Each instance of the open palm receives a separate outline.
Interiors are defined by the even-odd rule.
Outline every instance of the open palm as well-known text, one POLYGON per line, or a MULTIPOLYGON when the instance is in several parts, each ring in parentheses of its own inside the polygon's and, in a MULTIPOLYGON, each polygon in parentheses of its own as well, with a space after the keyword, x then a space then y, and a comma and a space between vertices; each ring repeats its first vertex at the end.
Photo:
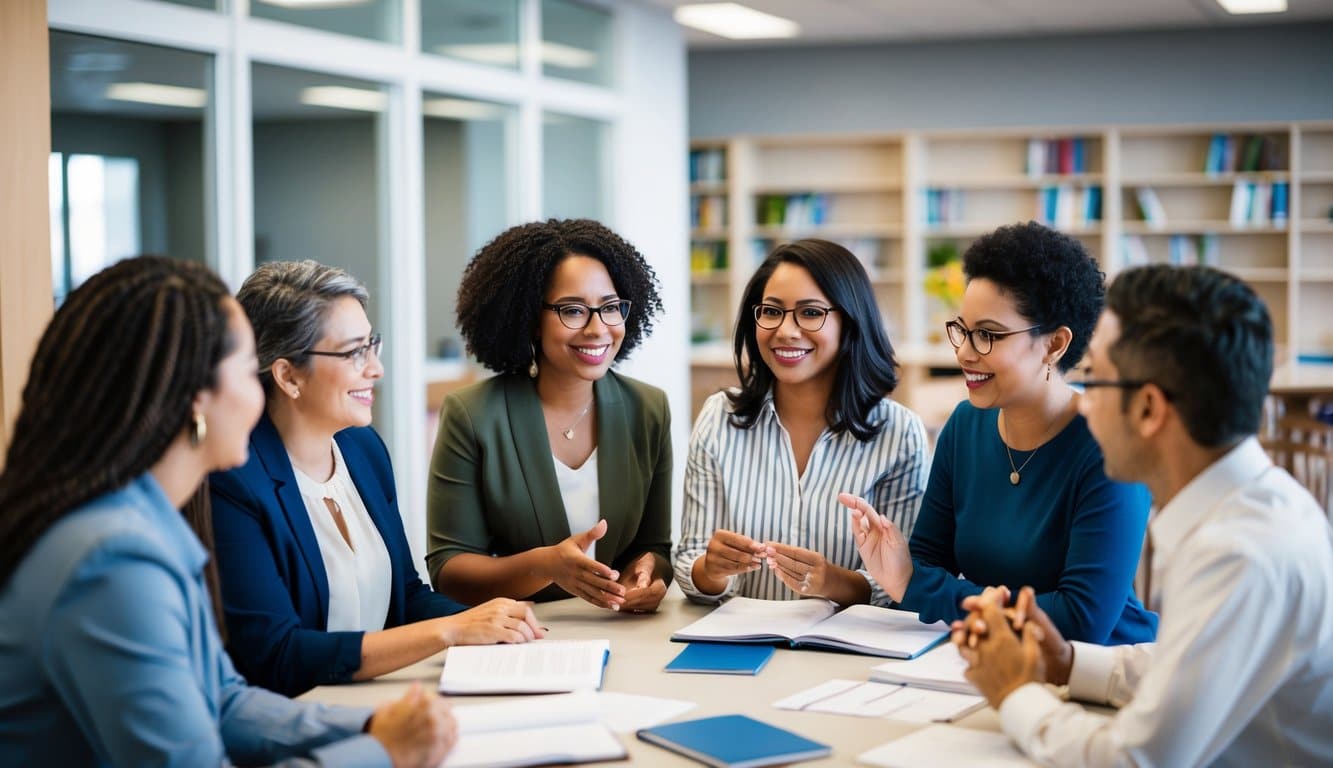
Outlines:
POLYGON ((852 527, 858 551, 866 568, 895 603, 901 601, 911 577, 913 568, 907 540, 893 522, 878 514, 864 498, 843 492, 837 499, 850 510, 852 527))

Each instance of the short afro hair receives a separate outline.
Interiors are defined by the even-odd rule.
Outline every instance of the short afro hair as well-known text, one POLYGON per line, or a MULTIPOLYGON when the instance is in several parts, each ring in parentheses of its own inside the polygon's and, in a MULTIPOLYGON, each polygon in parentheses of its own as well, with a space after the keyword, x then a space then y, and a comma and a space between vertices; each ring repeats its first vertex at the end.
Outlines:
POLYGON ((1106 290, 1104 273, 1078 240, 1034 221, 1001 227, 979 238, 968 248, 963 257, 963 269, 968 281, 986 278, 1014 298, 1017 310, 1035 326, 1031 335, 1050 333, 1062 326, 1069 327, 1073 334, 1068 348, 1057 365, 1060 371, 1067 372, 1083 358, 1104 303, 1106 290))
POLYGON ((481 248, 464 270, 457 298, 457 323, 468 350, 484 366, 499 373, 525 372, 532 359, 531 343, 538 326, 544 295, 555 267, 569 255, 581 255, 597 259, 606 267, 618 295, 632 302, 632 309, 625 323, 625 335, 615 360, 623 360, 653 330, 653 320, 663 309, 655 273, 637 249, 601 223, 589 219, 550 220, 511 227, 481 248))

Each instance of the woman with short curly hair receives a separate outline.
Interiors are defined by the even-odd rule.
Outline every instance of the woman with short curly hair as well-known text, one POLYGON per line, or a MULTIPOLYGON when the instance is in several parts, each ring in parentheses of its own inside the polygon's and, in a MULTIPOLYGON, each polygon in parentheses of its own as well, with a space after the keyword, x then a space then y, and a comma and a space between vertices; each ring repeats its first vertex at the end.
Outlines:
POLYGON ((662 309, 654 271, 632 245, 596 221, 555 219, 511 228, 483 247, 464 271, 458 297, 458 325, 472 355, 499 375, 449 395, 442 406, 428 489, 428 569, 437 590, 468 604, 499 597, 548 600, 574 596, 611 610, 650 611, 657 607, 669 584, 671 454, 668 405, 663 391, 609 370, 652 331, 653 319, 662 309))
POLYGON ((1083 356, 1105 299, 1104 276, 1078 240, 1033 222, 1002 227, 972 243, 962 259, 967 285, 958 316, 945 326, 966 380, 967 393, 940 433, 922 507, 909 543, 896 528, 857 498, 843 497, 853 509, 853 527, 863 559, 890 597, 928 621, 962 619, 961 600, 990 586, 1034 585, 1038 603, 1067 638, 1108 645, 1152 641, 1158 620, 1133 594, 1132 585, 1147 521, 1150 498, 1142 485, 1112 482, 1105 476, 1102 453, 1077 409, 1079 394, 1066 383, 1065 375, 1083 356))

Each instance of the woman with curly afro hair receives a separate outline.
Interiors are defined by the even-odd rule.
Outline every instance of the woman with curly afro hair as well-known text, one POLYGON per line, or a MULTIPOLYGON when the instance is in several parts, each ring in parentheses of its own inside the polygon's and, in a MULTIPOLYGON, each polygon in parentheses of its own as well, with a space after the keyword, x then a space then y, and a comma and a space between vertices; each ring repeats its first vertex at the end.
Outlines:
POLYGON ((638 249, 595 220, 551 220, 512 227, 480 249, 463 274, 458 296, 457 322, 471 354, 499 375, 449 395, 443 403, 428 485, 428 569, 437 590, 470 605, 497 597, 549 600, 575 596, 610 610, 653 611, 669 586, 671 452, 668 405, 663 391, 609 370, 629 354, 652 329, 654 317, 662 311, 655 274, 638 249))
POLYGON ((1143 485, 1117 483, 1106 478, 1101 451, 1078 410, 1079 393, 1066 382, 1065 375, 1083 358, 1106 295, 1103 273, 1077 240, 1033 222, 1002 227, 974 242, 964 254, 963 269, 968 281, 958 316, 945 325, 967 385, 967 399, 958 405, 939 435, 922 508, 909 543, 895 527, 854 496, 843 499, 853 510, 853 528, 868 568, 894 600, 926 621, 963 619, 962 600, 992 587, 1034 586, 1037 602, 1065 637, 1108 646, 1154 640, 1158 620, 1134 595, 1132 586, 1148 518, 1149 496, 1143 485))

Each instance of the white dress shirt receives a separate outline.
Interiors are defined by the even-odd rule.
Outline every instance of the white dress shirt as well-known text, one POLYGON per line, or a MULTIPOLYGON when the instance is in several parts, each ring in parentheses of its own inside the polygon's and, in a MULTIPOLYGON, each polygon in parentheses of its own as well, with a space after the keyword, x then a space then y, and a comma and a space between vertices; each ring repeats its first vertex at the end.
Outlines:
MULTIPOLYGON (((596 525, 600 518, 600 494, 597 458, 597 449, 595 449, 579 468, 571 468, 553 455, 553 460, 556 476, 571 534, 577 534, 587 530, 596 525)), ((595 540, 584 552, 589 557, 595 559, 596 545, 595 540)))
POLYGON ((1112 717, 1087 712, 1077 705, 1062 703, 1045 687, 1029 683, 1007 697, 999 710, 1005 732, 1028 754, 1045 764, 1060 766, 1333 766, 1333 532, 1323 510, 1291 476, 1273 464, 1253 437, 1207 468, 1156 514, 1149 527, 1155 551, 1152 568, 1153 606, 1162 616, 1157 643, 1103 648, 1076 642, 1069 686, 1071 697, 1122 708, 1112 717))
POLYGON ((840 491, 860 495, 910 537, 918 513, 927 475, 925 431, 918 415, 887 397, 873 407, 870 420, 884 423, 878 434, 863 443, 849 432, 834 434, 827 429, 817 438, 803 473, 798 475, 790 437, 779 419, 770 394, 751 428, 745 430, 729 424, 732 409, 723 392, 708 397, 693 428, 685 474, 685 495, 681 539, 673 554, 674 576, 685 594, 695 601, 714 602, 736 595, 765 599, 796 599, 802 596, 788 589, 768 567, 733 577, 720 595, 703 595, 692 582, 693 563, 704 554, 715 529, 736 531, 758 542, 774 541, 819 552, 829 563, 861 573, 871 587, 871 604, 888 604, 886 593, 864 568, 855 545, 848 510, 836 501, 840 491))
POLYGON ((292 464, 300 492, 316 535, 329 586, 329 606, 326 631, 383 631, 392 587, 392 564, 383 540, 368 512, 347 469, 337 441, 333 441, 334 473, 326 483, 315 482, 292 464), (333 499, 341 510, 351 543, 344 539, 326 502, 326 498, 333 499))

